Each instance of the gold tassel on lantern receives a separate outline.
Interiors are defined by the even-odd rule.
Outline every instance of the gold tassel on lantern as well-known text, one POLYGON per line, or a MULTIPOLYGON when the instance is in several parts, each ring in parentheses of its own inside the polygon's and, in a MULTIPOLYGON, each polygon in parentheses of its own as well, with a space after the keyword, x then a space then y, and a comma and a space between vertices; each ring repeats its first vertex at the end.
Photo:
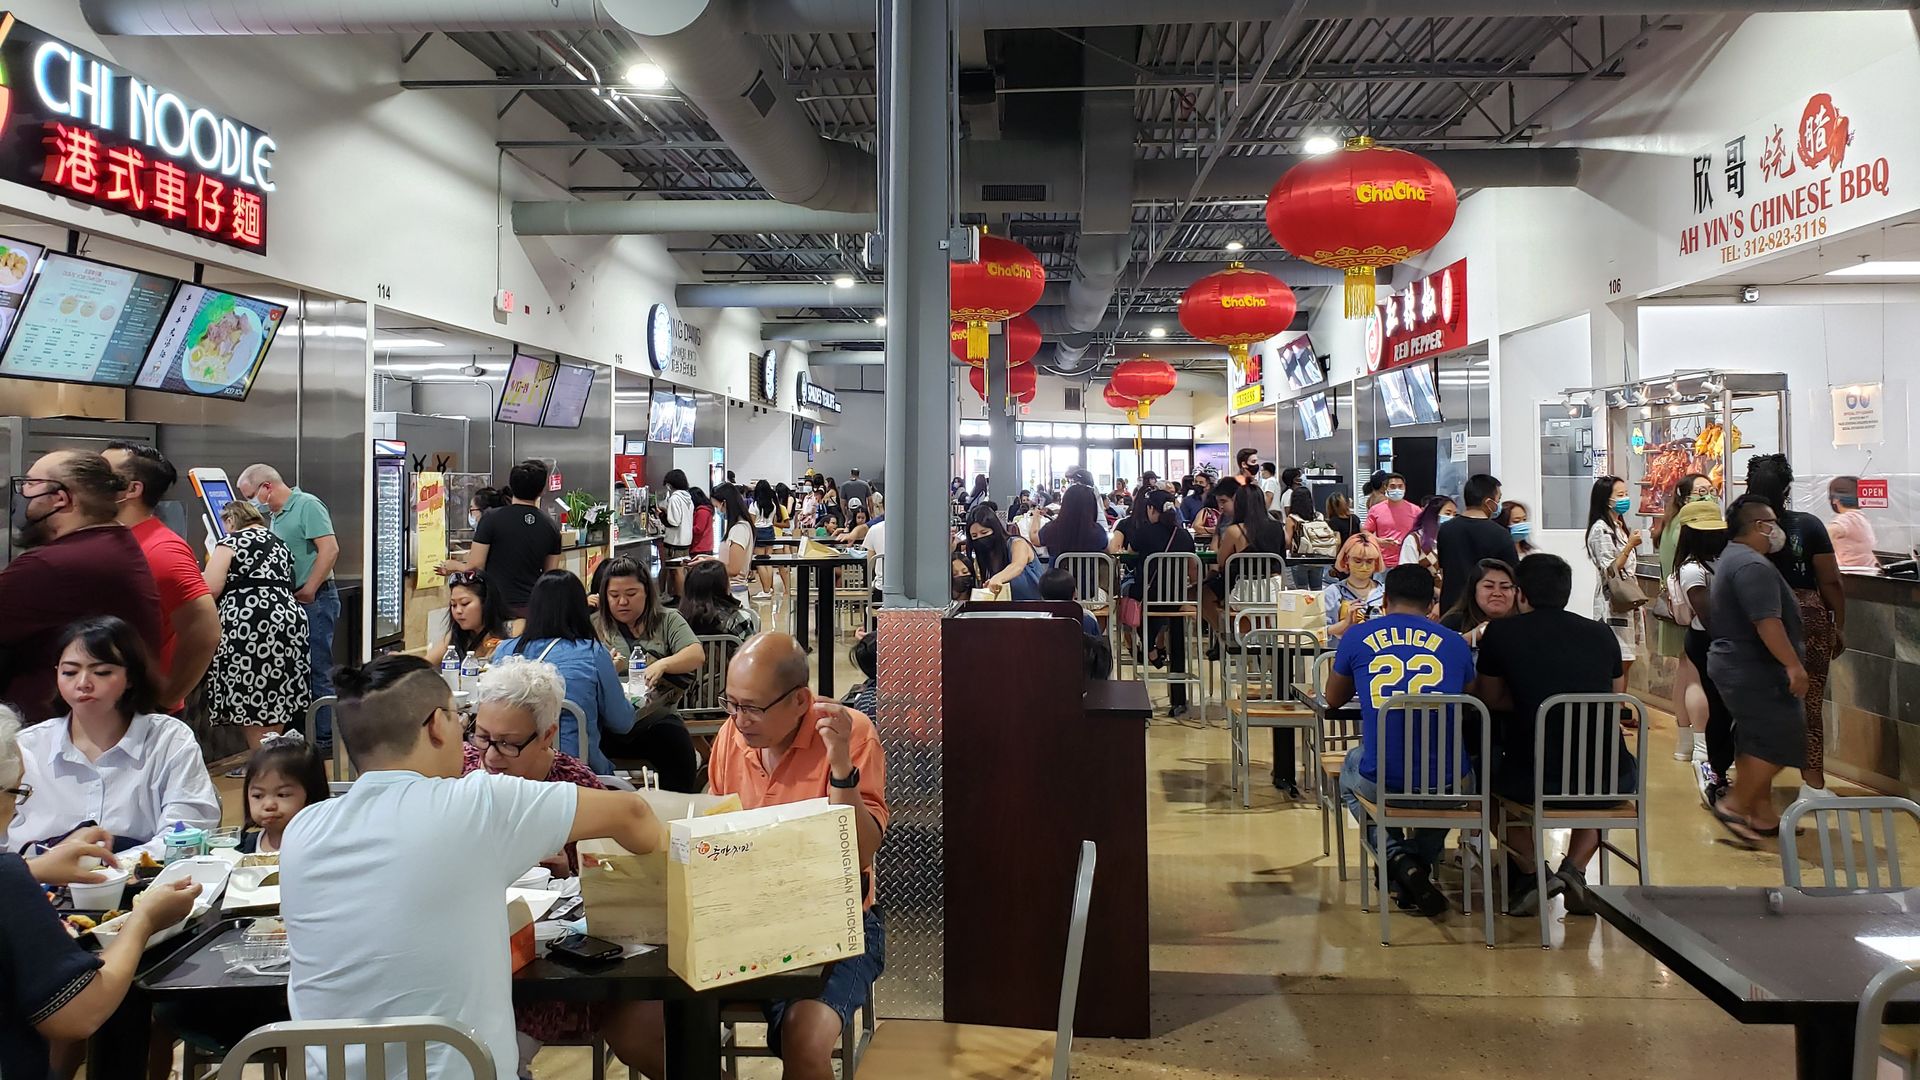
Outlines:
POLYGON ((1248 344, 1241 343, 1228 345, 1228 351, 1236 372, 1243 375, 1250 361, 1250 348, 1248 344))
POLYGON ((989 345, 990 341, 989 324, 983 321, 969 320, 966 325, 967 329, 967 355, 970 361, 987 361, 989 354, 989 345))
POLYGON ((1373 312, 1377 306, 1376 293, 1376 273, 1374 268, 1369 266, 1346 268, 1344 281, 1345 303, 1345 316, 1350 319, 1364 318, 1373 312))

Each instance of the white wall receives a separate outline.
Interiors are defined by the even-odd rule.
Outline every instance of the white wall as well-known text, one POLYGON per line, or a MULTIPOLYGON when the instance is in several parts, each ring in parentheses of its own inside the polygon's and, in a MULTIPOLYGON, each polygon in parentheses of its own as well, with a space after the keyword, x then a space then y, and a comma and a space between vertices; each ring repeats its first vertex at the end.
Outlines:
POLYGON ((747 407, 731 407, 728 412, 728 466, 744 486, 761 479, 774 483, 790 483, 807 469, 805 454, 792 451, 792 415, 778 411, 768 411, 747 407))
POLYGON ((1574 568, 1574 597, 1591 596, 1596 574, 1585 554, 1583 528, 1544 530, 1539 436, 1539 405, 1558 401, 1563 389, 1580 384, 1589 367, 1590 319, 1585 314, 1505 336, 1493 361, 1494 419, 1507 437, 1495 441, 1494 473, 1501 479, 1504 497, 1527 505, 1533 525, 1532 542, 1539 548, 1561 556, 1574 568))
MULTIPOLYGON (((853 389, 844 384, 838 391, 842 412, 836 416, 831 414, 822 426, 822 449, 814 466, 820 471, 843 482, 851 468, 859 468, 866 480, 884 479, 885 459, 885 394, 879 391, 853 389)), ((938 452, 942 440, 930 439, 921 443, 928 451, 938 452)))

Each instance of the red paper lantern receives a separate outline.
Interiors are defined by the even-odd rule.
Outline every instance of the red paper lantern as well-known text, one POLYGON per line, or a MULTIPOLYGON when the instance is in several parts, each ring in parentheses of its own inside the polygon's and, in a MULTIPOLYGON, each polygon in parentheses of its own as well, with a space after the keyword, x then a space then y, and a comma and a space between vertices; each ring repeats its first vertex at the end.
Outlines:
POLYGON ((1170 364, 1164 361, 1145 359, 1132 359, 1123 362, 1115 370, 1109 384, 1109 389, 1137 402, 1138 415, 1143 419, 1149 417, 1151 404, 1175 390, 1177 374, 1170 364))
MULTIPOLYGON (((1139 402, 1123 393, 1119 389, 1113 382, 1108 381, 1103 392, 1103 399, 1108 406, 1125 414, 1129 424, 1137 425, 1139 421, 1139 402)), ((1136 450, 1139 444, 1136 438, 1136 450)))
POLYGON ((988 323, 1007 321, 1030 310, 1040 299, 1045 286, 1045 270, 1030 250, 1015 241, 984 234, 980 241, 980 260, 976 263, 954 263, 950 265, 950 317, 968 328, 965 358, 969 363, 983 363, 988 355, 988 323))
POLYGON ((1457 194, 1447 175, 1427 159, 1406 151, 1375 146, 1369 138, 1351 139, 1343 150, 1304 160, 1289 170, 1270 192, 1264 214, 1271 233, 1284 248, 1304 261, 1345 271, 1346 316, 1363 318, 1374 311, 1376 270, 1402 261, 1433 247, 1451 229, 1457 208, 1457 194))
MULTIPOLYGON (((1031 316, 1021 315, 1007 322, 1006 329, 1010 365, 1015 367, 1031 363, 1042 343, 1042 333, 1037 323, 1031 316)), ((967 324, 955 321, 951 326, 951 351, 956 358, 979 367, 986 363, 985 357, 978 360, 970 359, 967 355, 969 330, 967 324)))
MULTIPOLYGON (((1009 368, 1009 393, 1023 404, 1031 403, 1037 395, 1037 370, 1029 365, 1009 368)), ((984 367, 973 367, 969 373, 969 383, 983 400, 987 398, 986 380, 986 372, 984 367)))
POLYGON ((1226 346, 1237 370, 1244 370, 1249 360, 1249 346, 1267 340, 1286 330, 1293 320, 1297 305, 1295 295, 1285 283, 1272 275, 1237 262, 1194 283, 1181 296, 1178 318, 1182 326, 1196 338, 1226 346))

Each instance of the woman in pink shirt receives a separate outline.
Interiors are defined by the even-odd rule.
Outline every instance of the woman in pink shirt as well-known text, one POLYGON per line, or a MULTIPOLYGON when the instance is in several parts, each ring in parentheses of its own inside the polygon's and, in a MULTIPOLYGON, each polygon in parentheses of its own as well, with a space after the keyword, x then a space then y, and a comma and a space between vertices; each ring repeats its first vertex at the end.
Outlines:
POLYGON ((1390 569, 1399 564, 1402 542, 1412 529, 1420 513, 1420 508, 1406 500, 1407 486, 1404 476, 1394 473, 1388 475, 1385 482, 1385 500, 1374 505, 1367 513, 1364 530, 1374 537, 1381 550, 1385 568, 1390 569))
POLYGON ((1829 501, 1835 515, 1828 528, 1837 562, 1841 567, 1878 567, 1875 551, 1877 540, 1870 521, 1859 509, 1858 487, 1859 479, 1854 476, 1838 476, 1829 483, 1829 501))

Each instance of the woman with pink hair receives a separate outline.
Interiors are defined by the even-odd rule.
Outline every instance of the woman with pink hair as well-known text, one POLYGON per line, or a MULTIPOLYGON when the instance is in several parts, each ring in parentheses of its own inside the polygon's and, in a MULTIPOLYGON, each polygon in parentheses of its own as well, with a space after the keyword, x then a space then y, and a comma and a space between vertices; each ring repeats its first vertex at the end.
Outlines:
POLYGON ((1323 591, 1323 605, 1327 625, 1328 645, 1333 644, 1350 628, 1381 612, 1384 598, 1381 576, 1385 569, 1381 547, 1366 533, 1358 533, 1348 540, 1336 558, 1333 569, 1337 579, 1323 591))

